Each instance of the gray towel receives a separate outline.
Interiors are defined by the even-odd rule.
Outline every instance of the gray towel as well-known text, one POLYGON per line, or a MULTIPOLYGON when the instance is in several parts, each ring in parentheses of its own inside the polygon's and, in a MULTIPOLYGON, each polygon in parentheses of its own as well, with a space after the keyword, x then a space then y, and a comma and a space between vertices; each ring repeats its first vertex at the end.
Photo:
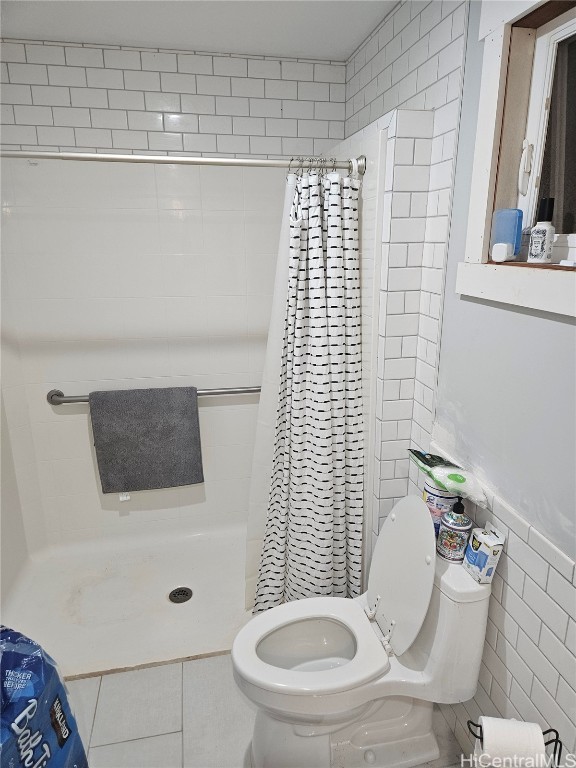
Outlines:
POLYGON ((97 459, 103 493, 111 493, 155 489, 200 483, 204 480, 203 476, 196 387, 175 387, 169 388, 91 392, 89 396, 90 411, 97 459))

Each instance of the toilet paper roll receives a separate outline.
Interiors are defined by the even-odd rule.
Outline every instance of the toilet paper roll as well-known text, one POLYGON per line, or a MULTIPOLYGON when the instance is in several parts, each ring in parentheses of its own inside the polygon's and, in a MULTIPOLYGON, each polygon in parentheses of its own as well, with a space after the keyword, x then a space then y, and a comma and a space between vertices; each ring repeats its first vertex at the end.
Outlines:
POLYGON ((516 765, 520 768, 523 764, 522 759, 530 758, 530 766, 537 768, 546 768, 547 764, 543 733, 539 724, 506 719, 487 717, 482 716, 479 720, 483 734, 483 747, 476 741, 475 755, 484 757, 483 765, 489 765, 488 760, 507 758, 517 760, 510 765, 516 765))

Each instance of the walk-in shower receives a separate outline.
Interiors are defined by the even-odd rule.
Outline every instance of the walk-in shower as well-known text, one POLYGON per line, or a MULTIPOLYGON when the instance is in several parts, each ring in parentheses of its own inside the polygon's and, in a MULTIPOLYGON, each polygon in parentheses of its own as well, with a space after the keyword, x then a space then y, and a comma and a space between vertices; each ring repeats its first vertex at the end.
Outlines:
MULTIPOLYGON (((20 520, 27 540, 13 565, 2 619, 35 639, 57 658, 65 675, 79 675, 225 651, 248 616, 245 607, 246 515, 263 360, 268 330, 285 176, 291 160, 24 152, 6 152, 2 154, 3 236, 3 313, 8 431, 20 494, 20 520), (134 493, 122 501, 117 494, 102 494, 98 484, 87 398, 93 390, 195 385, 199 390, 205 484, 134 493), (170 591, 183 586, 192 589, 191 599, 175 605, 169 598, 170 591)), ((326 161, 327 168, 350 169, 349 161, 326 161)), ((292 168, 315 160, 292 159, 292 168)))

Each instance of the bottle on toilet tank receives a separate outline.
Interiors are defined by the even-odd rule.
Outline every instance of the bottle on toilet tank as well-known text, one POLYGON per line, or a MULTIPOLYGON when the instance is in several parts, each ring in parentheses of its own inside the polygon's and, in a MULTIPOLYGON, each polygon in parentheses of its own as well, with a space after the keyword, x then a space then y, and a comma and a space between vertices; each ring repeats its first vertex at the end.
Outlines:
POLYGON ((462 562, 464 559, 465 552, 472 528, 472 520, 464 513, 466 512, 460 496, 452 510, 443 514, 441 519, 440 528, 437 540, 437 554, 442 558, 451 562, 462 562))
POLYGON ((554 198, 542 198, 538 210, 537 222, 531 231, 527 262, 530 263, 542 263, 544 264, 552 262, 552 251, 555 234, 555 229, 551 222, 552 221, 554 206, 554 198))
POLYGON ((426 480, 424 485, 423 498, 430 511, 435 530, 435 536, 438 537, 442 515, 446 512, 451 511, 458 500, 457 496, 436 485, 430 480, 426 480))

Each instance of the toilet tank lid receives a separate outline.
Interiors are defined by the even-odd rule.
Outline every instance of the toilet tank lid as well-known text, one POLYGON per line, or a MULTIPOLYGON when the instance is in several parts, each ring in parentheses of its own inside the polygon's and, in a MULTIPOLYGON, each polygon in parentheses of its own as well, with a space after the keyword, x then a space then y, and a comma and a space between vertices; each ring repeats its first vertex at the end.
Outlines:
POLYGON ((475 602, 488 599, 491 593, 491 584, 480 584, 475 581, 460 563, 451 563, 446 561, 439 557, 436 557, 436 566, 435 570, 434 583, 440 590, 444 594, 452 600, 456 602, 463 603, 475 602))

